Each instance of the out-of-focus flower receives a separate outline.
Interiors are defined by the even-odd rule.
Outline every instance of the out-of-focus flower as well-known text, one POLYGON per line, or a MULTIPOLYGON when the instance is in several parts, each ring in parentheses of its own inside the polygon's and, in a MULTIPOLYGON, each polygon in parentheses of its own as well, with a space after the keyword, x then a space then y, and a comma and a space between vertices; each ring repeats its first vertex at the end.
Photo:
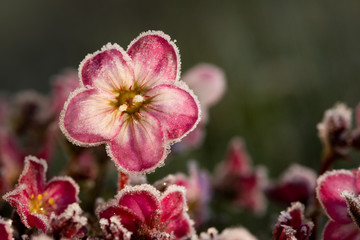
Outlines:
POLYGON ((161 180, 156 182, 154 185, 157 189, 161 191, 165 191, 168 187, 174 184, 180 186, 186 187, 186 198, 189 209, 189 214, 191 218, 195 221, 195 227, 198 227, 205 223, 209 215, 208 203, 209 203, 211 192, 210 179, 209 174, 205 171, 200 171, 197 166, 196 162, 190 162, 189 167, 189 176, 179 173, 174 175, 170 175, 161 180))
POLYGON ((46 179, 45 174, 47 170, 47 166, 46 161, 29 155, 25 160, 25 163, 23 171, 19 178, 17 187, 3 196, 3 199, 9 203, 18 213, 23 224, 28 228, 35 227, 40 229, 44 232, 49 228, 49 219, 51 214, 60 215, 67 208, 69 204, 77 202, 78 198, 79 188, 75 182, 70 177, 56 177, 46 183, 46 179))
POLYGON ((202 142, 204 138, 205 134, 205 126, 208 121, 208 114, 209 108, 219 102, 223 96, 226 89, 226 84, 225 75, 223 71, 218 67, 214 65, 210 64, 203 63, 197 65, 190 69, 183 75, 182 80, 187 83, 194 92, 198 97, 201 105, 201 120, 197 127, 187 136, 179 143, 175 146, 180 150, 199 146, 202 142))
POLYGON ((199 237, 194 237, 193 240, 195 239, 202 240, 256 240, 257 238, 251 234, 248 230, 242 227, 234 227, 230 228, 227 228, 223 230, 220 235, 218 232, 215 228, 209 228, 205 234, 205 232, 201 233, 199 237))
POLYGON ((232 200, 235 205, 241 208, 249 210, 258 213, 262 213, 266 207, 263 190, 267 182, 266 168, 260 167, 253 168, 251 162, 250 158, 246 150, 242 139, 236 137, 231 140, 225 159, 216 167, 214 177, 214 186, 217 191, 224 194, 224 196, 232 200))
POLYGON ((312 199, 315 193, 315 189, 317 176, 314 170, 297 164, 293 164, 285 171, 277 182, 268 185, 265 190, 267 197, 274 201, 288 205, 292 202, 299 201, 306 204, 312 199))
POLYGON ((319 177, 317 181, 317 186, 316 190, 317 196, 323 208, 330 219, 326 225, 323 232, 323 239, 330 240, 341 239, 346 240, 359 239, 360 237, 359 225, 360 219, 360 204, 359 197, 360 187, 359 183, 360 177, 360 170, 353 171, 347 170, 332 170, 334 171, 329 171, 319 177))
POLYGON ((12 240, 13 238, 13 232, 12 225, 11 227, 12 222, 11 220, 5 219, 0 217, 0 239, 5 240, 12 240))
POLYGON ((144 184, 132 187, 128 186, 121 190, 114 199, 110 200, 107 204, 100 205, 96 211, 97 215, 100 220, 100 225, 104 235, 105 239, 117 239, 121 240, 140 239, 160 239, 158 240, 182 239, 186 237, 190 237, 193 233, 192 222, 186 212, 185 190, 183 187, 172 185, 162 194, 150 185, 144 184))
POLYGON ((64 105, 70 94, 72 92, 77 88, 80 87, 79 79, 77 71, 73 69, 67 69, 60 73, 60 74, 53 77, 52 82, 52 93, 51 110, 55 112, 53 113, 57 116, 59 116, 64 106, 64 105))
POLYGON ((78 203, 73 203, 68 205, 68 206, 61 214, 57 215, 53 212, 50 216, 50 221, 49 228, 47 231, 48 234, 50 234, 58 239, 75 239, 73 238, 79 239, 83 238, 87 232, 86 226, 87 222, 87 218, 82 215, 82 211, 78 203))
POLYGON ((162 165, 169 151, 169 145, 179 140, 195 127, 199 119, 200 108, 196 98, 188 88, 186 84, 179 80, 180 70, 180 58, 177 48, 168 35, 161 32, 151 31, 142 34, 131 43, 126 53, 118 44, 109 44, 105 46, 101 50, 87 56, 79 66, 80 87, 73 92, 65 104, 60 120, 60 125, 64 134, 72 143, 82 146, 93 146, 106 143, 108 154, 122 172, 147 173, 162 165))
POLYGON ((274 227, 273 232, 273 240, 307 240, 310 236, 314 225, 312 221, 305 219, 304 214, 304 205, 299 202, 294 202, 287 210, 281 212, 277 222, 274 227))
POLYGON ((10 110, 5 120, 7 123, 0 127, 0 160, 2 171, 6 185, 11 186, 14 184, 24 166, 24 158, 28 155, 33 155, 41 158, 50 159, 55 149, 55 141, 56 125, 49 110, 48 98, 33 91, 25 91, 16 95, 13 101, 9 106, 10 110))
POLYGON ((324 115, 322 122, 317 125, 318 133, 319 137, 322 142, 324 149, 324 156, 327 157, 329 156, 342 157, 346 156, 350 145, 350 141, 349 136, 350 136, 349 131, 351 127, 352 114, 352 110, 348 108, 345 104, 341 103, 337 103, 333 108, 327 110, 324 115))

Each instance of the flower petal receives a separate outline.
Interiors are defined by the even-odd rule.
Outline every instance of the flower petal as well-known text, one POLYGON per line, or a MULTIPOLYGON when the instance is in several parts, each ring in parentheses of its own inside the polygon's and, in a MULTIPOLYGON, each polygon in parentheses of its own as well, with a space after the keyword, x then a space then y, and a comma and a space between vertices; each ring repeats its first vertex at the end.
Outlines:
POLYGON ((110 92, 124 88, 128 89, 129 87, 133 85, 134 77, 133 66, 131 58, 128 55, 121 47, 116 44, 111 44, 109 43, 101 49, 101 50, 87 56, 81 63, 79 69, 80 74, 82 82, 85 86, 89 86, 101 89, 110 92))
POLYGON ((127 52, 133 60, 136 83, 140 86, 152 87, 161 84, 172 84, 179 79, 180 71, 180 58, 178 50, 175 44, 171 41, 169 36, 160 31, 150 31, 143 33, 129 44, 127 52))
POLYGON ((131 172, 149 172, 158 166, 162 164, 167 154, 165 147, 163 133, 159 121, 148 113, 144 112, 139 114, 141 115, 139 120, 133 119, 125 119, 121 127, 119 134, 111 141, 108 144, 107 152, 111 158, 120 169, 121 171, 126 173, 131 172))
POLYGON ((351 171, 347 170, 332 170, 334 171, 327 172, 318 178, 317 183, 317 187, 316 192, 319 200, 327 214, 330 218, 338 222, 347 223, 352 221, 348 213, 347 206, 345 200, 341 197, 341 193, 346 190, 352 192, 357 193, 355 182, 355 176, 351 171))
POLYGON ((68 206, 70 204, 74 203, 78 201, 77 197, 79 192, 79 188, 78 186, 72 178, 68 177, 54 177, 47 185, 45 189, 46 195, 44 196, 45 200, 53 199, 55 208, 55 213, 58 214, 62 213, 68 206))
POLYGON ((0 239, 7 240, 12 240, 13 238, 13 230, 11 226, 12 222, 12 220, 7 220, 0 217, 0 239))
MULTIPOLYGON (((154 192, 158 193, 156 189, 149 185, 141 185, 138 187, 130 187, 124 188, 124 190, 120 192, 120 196, 118 202, 120 207, 125 207, 119 210, 126 215, 123 223, 123 218, 122 223, 126 228, 132 221, 133 225, 136 219, 132 218, 132 220, 126 221, 127 216, 134 215, 140 220, 148 226, 151 226, 152 222, 151 222, 158 209, 160 209, 159 202, 156 195, 152 194, 154 192), (125 211, 127 207, 130 211, 125 211), (134 214, 129 214, 132 212, 134 214)), ((127 228, 131 231, 132 229, 127 228)), ((120 217, 122 218, 121 214, 120 217)))
POLYGON ((20 184, 26 185, 26 191, 30 197, 31 193, 35 195, 42 192, 45 186, 45 181, 46 179, 45 174, 47 170, 47 165, 45 160, 36 158, 37 157, 29 156, 25 158, 25 163, 23 171, 19 178, 19 184, 20 184))
POLYGON ((171 185, 164 194, 161 200, 161 207, 163 211, 162 213, 161 220, 163 222, 172 221, 178 219, 183 213, 187 207, 185 197, 185 188, 175 185, 171 185))
POLYGON ((184 136, 194 128, 199 120, 199 107, 194 97, 190 93, 183 89, 175 86, 165 85, 161 85, 149 90, 146 94, 152 99, 150 104, 148 108, 151 114, 157 118, 161 123, 162 128, 166 132, 168 140, 174 140, 180 138, 184 136))
POLYGON ((111 104, 112 101, 116 101, 115 96, 96 89, 84 89, 79 89, 72 93, 71 96, 66 103, 60 119, 60 126, 62 131, 69 140, 75 144, 83 146, 91 146, 98 145, 107 140, 109 140, 116 136, 120 128, 120 122, 121 120, 120 113, 115 106, 111 104))
POLYGON ((338 239, 347 240, 360 240, 360 232, 359 230, 354 223, 352 223, 344 224, 332 221, 329 221, 326 225, 323 232, 323 238, 321 239, 332 240, 340 240, 338 239))
POLYGON ((177 239, 181 239, 192 234, 193 230, 191 223, 191 221, 186 213, 183 216, 175 220, 170 222, 167 227, 166 232, 171 233, 171 231, 174 235, 176 240, 177 239))
POLYGON ((198 96, 202 106, 205 106, 206 108, 215 104, 221 99, 225 91, 226 87, 225 74, 221 69, 214 65, 210 64, 203 63, 197 65, 190 69, 183 75, 182 80, 188 84, 191 89, 193 89, 197 96, 198 96))

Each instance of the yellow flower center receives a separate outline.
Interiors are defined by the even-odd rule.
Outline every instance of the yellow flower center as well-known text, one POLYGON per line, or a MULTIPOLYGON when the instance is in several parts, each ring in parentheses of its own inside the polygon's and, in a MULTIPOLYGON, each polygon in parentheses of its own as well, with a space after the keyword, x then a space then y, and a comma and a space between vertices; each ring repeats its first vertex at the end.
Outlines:
POLYGON ((54 199, 52 198, 47 198, 45 197, 47 193, 45 192, 41 194, 39 194, 36 196, 33 194, 31 194, 30 199, 30 213, 43 214, 49 213, 48 212, 49 210, 54 211, 52 210, 56 209, 56 205, 54 199))
POLYGON ((131 90, 121 90, 118 94, 117 101, 111 104, 115 106, 113 107, 117 107, 119 111, 123 113, 127 113, 132 115, 136 115, 139 111, 140 110, 144 108, 146 104, 150 102, 149 98, 142 95, 143 91, 131 90))

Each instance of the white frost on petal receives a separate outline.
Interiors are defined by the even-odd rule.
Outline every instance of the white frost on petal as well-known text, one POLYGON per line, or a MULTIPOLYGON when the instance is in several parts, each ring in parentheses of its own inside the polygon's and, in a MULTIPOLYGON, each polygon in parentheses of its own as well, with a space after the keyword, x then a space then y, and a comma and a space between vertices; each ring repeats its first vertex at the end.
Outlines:
POLYGON ((74 179, 68 176, 55 176, 57 177, 53 177, 46 185, 47 186, 51 183, 55 181, 60 181, 69 182, 72 184, 75 189, 75 193, 77 202, 81 202, 80 201, 78 197, 80 191, 80 187, 79 186, 74 179))
MULTIPOLYGON (((44 169, 43 173, 42 171, 42 176, 45 182, 46 182, 46 174, 48 166, 46 161, 45 160, 40 158, 40 159, 34 156, 30 155, 26 157, 25 156, 25 161, 23 170, 20 176, 18 182, 20 182, 22 178, 26 175, 29 170, 30 166, 30 161, 34 162, 41 165, 44 169)), ((35 178, 34 181, 36 181, 35 178)))
MULTIPOLYGON (((12 225, 12 220, 8 219, 5 219, 0 216, 0 225, 3 225, 5 231, 6 231, 10 238, 8 239, 3 239, 6 240, 14 239, 13 237, 12 239, 13 233, 13 229, 11 225, 12 225)), ((3 235, 2 237, 4 237, 3 235)))
POLYGON ((169 43, 173 48, 175 52, 176 56, 177 64, 177 71, 176 75, 175 82, 179 80, 180 79, 181 65, 181 60, 179 50, 175 43, 175 41, 171 41, 171 37, 163 32, 162 31, 158 31, 151 30, 144 32, 143 32, 137 37, 133 40, 130 43, 127 48, 127 52, 131 46, 141 38, 148 35, 157 35, 163 38, 169 42, 169 43))

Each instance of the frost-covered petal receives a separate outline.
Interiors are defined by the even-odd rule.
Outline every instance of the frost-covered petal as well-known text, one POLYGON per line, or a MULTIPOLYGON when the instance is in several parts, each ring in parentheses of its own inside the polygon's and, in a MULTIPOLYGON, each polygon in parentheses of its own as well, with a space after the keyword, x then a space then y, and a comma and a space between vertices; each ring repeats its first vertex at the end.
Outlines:
POLYGON ((173 140, 179 138, 183 136, 193 128, 199 119, 199 108, 197 103, 193 96, 190 93, 183 89, 175 86, 165 85, 160 85, 149 90, 146 94, 152 99, 149 107, 149 111, 160 121, 163 129, 166 133, 168 139, 173 140))
POLYGON ((145 112, 142 112, 139 120, 131 119, 125 119, 122 125, 119 133, 113 140, 108 143, 108 152, 111 158, 122 171, 127 172, 149 172, 162 163, 167 153, 164 142, 164 138, 160 123, 156 118, 145 112))
POLYGON ((335 222, 330 220, 326 225, 323 231, 323 235, 322 239, 327 240, 337 240, 341 239, 342 240, 360 240, 360 232, 356 225, 351 222, 351 223, 346 224, 335 222))
POLYGON ((170 222, 167 226, 166 231, 169 233, 173 233, 175 237, 175 239, 181 239, 192 234, 193 230, 192 228, 191 221, 187 215, 188 214, 184 214, 184 215, 177 219, 170 222))
POLYGON ((119 90, 124 88, 128 89, 133 85, 134 77, 133 67, 131 59, 125 51, 121 47, 116 44, 112 44, 108 43, 110 44, 105 45, 101 50, 89 55, 84 59, 80 65, 79 69, 80 75, 82 82, 85 86, 90 86, 95 87, 101 89, 105 91, 111 92, 115 90, 119 90))
POLYGON ((132 42, 129 45, 127 52, 133 60, 136 84, 140 86, 152 87, 161 84, 172 84, 179 78, 180 70, 180 57, 176 46, 170 39, 170 37, 162 32, 158 31, 149 31, 142 34, 132 42))
POLYGON ((25 158, 25 163, 23 171, 19 179, 19 184, 26 185, 26 191, 29 195, 32 194, 36 194, 43 191, 43 190, 45 186, 45 181, 46 179, 45 174, 47 170, 47 165, 45 160, 36 158, 37 157, 29 156, 25 158))
POLYGON ((354 193, 358 193, 355 184, 355 178, 354 174, 350 171, 346 170, 332 170, 334 171, 327 172, 319 177, 317 181, 318 185, 316 190, 318 198, 324 209, 330 218, 338 222, 344 223, 351 222, 351 219, 348 214, 347 207, 345 200, 341 197, 341 193, 346 190, 354 193))
POLYGON ((45 189, 45 193, 44 197, 48 202, 51 198, 55 207, 54 211, 57 215, 63 212, 68 206, 69 205, 78 201, 77 197, 79 192, 79 188, 77 184, 69 177, 55 177, 48 183, 45 189))
POLYGON ((99 144, 106 140, 109 140, 116 136, 120 128, 120 122, 121 120, 120 113, 115 106, 111 104, 112 101, 116 101, 115 96, 111 94, 92 88, 90 89, 81 89, 73 92, 71 96, 65 105, 60 121, 60 125, 63 132, 68 138, 69 140, 78 145, 94 145, 99 144))
POLYGON ((13 238, 13 230, 11 226, 12 222, 11 220, 7 220, 0 217, 0 239, 7 240, 12 240, 13 238))
POLYGON ((197 65, 190 69, 183 75, 182 80, 188 84, 191 89, 193 89, 196 94, 199 98, 200 104, 207 107, 216 104, 220 100, 224 93, 226 88, 225 74, 221 69, 214 65, 210 64, 203 63, 197 65))
POLYGON ((164 195, 161 200, 161 207, 163 211, 162 213, 161 220, 163 222, 175 220, 181 216, 184 211, 184 208, 186 208, 185 193, 185 188, 174 185, 173 185, 168 188, 168 189, 164 194, 164 195))
MULTIPOLYGON (((157 209, 160 207, 159 202, 157 198, 153 193, 154 190, 156 192, 155 188, 151 187, 148 185, 144 185, 147 187, 141 188, 142 187, 132 188, 125 188, 123 192, 118 201, 118 205, 125 208, 119 209, 120 213, 120 216, 122 216, 122 213, 128 215, 132 212, 136 217, 133 221, 137 219, 149 226, 151 225, 151 222, 157 209), (132 211, 126 211, 127 208, 132 211)), ((139 186, 144 186, 143 184, 139 186)))

